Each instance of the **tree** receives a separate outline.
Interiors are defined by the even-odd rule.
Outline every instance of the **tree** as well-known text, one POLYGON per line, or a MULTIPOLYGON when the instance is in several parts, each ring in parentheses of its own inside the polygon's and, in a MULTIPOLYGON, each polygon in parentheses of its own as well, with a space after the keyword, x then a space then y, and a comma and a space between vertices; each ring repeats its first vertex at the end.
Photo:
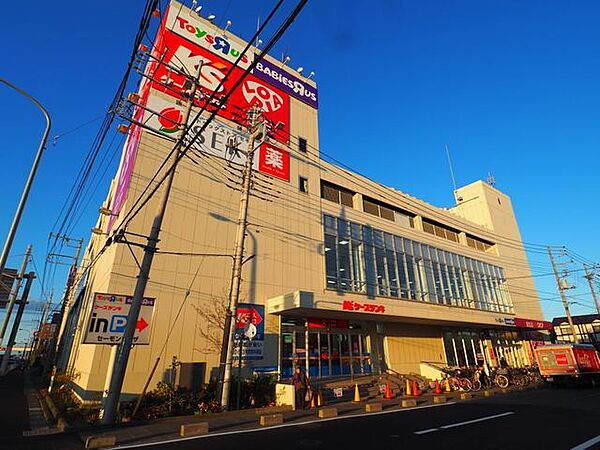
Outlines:
POLYGON ((206 344, 202 349, 195 348, 196 351, 205 352, 207 351, 219 353, 221 350, 222 341, 228 307, 228 299, 226 295, 212 295, 209 301, 202 302, 200 305, 192 305, 197 314, 202 320, 196 326, 197 332, 203 337, 206 344))

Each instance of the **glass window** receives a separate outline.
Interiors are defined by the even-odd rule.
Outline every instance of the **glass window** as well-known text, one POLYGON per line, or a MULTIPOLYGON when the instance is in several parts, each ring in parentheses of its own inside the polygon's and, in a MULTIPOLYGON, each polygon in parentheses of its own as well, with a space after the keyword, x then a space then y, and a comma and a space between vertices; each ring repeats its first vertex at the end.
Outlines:
POLYGON ((338 282, 337 255, 337 249, 336 240, 335 236, 329 235, 325 235, 325 244, 324 248, 325 252, 326 280, 327 286, 329 288, 337 288, 338 282))
POLYGON ((304 177, 300 176, 299 179, 299 191, 303 193, 308 193, 308 179, 304 177))
POLYGON ((504 273, 502 268, 433 247, 343 219, 324 215, 324 244, 326 283, 328 288, 344 291, 366 293, 373 296, 389 296, 502 312, 512 312, 513 308, 504 284, 504 273))
POLYGON ((302 137, 298 137, 298 148, 300 152, 306 153, 307 151, 307 141, 306 139, 302 137))

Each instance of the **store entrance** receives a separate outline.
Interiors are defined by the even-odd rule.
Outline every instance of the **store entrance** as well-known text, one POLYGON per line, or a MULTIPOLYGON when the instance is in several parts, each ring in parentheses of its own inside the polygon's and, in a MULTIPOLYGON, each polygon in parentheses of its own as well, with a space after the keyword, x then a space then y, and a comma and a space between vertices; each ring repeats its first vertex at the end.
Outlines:
POLYGON ((314 378, 334 377, 338 376, 371 374, 372 368, 369 337, 360 324, 342 320, 320 319, 302 319, 281 317, 281 349, 280 366, 282 378, 291 378, 295 366, 299 365, 304 368, 309 377, 314 378))

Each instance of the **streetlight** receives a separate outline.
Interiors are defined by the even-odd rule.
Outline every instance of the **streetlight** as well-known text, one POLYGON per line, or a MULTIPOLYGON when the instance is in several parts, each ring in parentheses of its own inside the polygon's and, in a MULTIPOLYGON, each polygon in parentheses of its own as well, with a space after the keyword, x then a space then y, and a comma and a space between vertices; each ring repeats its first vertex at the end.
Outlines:
POLYGON ((42 155, 51 127, 51 119, 46 109, 34 98, 26 92, 0 76, 0 82, 6 85, 21 94, 33 103, 37 108, 41 110, 45 117, 46 121, 46 127, 36 155, 19 202, 0 257, 0 275, 4 272, 5 265, 13 243, 14 237, 18 228, 21 217, 42 155))

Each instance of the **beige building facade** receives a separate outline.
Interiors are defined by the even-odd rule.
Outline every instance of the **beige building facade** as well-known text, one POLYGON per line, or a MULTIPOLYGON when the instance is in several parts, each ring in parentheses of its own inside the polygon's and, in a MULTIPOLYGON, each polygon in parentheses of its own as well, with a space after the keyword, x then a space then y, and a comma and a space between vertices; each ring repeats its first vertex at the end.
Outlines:
MULTIPOLYGON (((464 366, 485 362, 494 366, 502 356, 513 365, 529 365, 531 347, 522 330, 540 328, 543 316, 509 196, 480 180, 455 191, 456 207, 437 207, 323 160, 319 153, 318 111, 314 104, 272 88, 285 100, 288 120, 282 127, 287 137, 278 138, 273 130, 266 144, 281 150, 287 161, 278 177, 261 169, 265 155, 260 152, 250 200, 245 255, 250 257, 243 267, 241 303, 263 306, 264 336, 258 357, 244 362, 245 374, 271 372, 285 379, 296 365, 303 365, 313 379, 395 371, 400 373, 421 372, 423 363, 464 366)), ((124 394, 139 394, 157 363, 150 385, 169 378, 172 359, 202 365, 204 382, 214 375, 218 365, 224 308, 228 300, 240 200, 241 172, 248 133, 235 117, 218 117, 179 163, 145 296, 154 299, 154 311, 148 323, 148 343, 133 347, 124 383, 124 394)), ((145 127, 131 127, 122 160, 93 233, 62 326, 63 349, 58 369, 76 372, 75 391, 84 400, 98 399, 105 387, 115 346, 109 343, 85 343, 97 293, 127 295, 133 293, 144 241, 153 219, 159 196, 155 195, 128 224, 121 241, 114 234, 137 207, 136 203, 173 146, 173 139, 159 117, 164 105, 181 109, 184 103, 148 81, 139 92, 146 107, 137 110, 145 127), (130 146, 136 131, 139 136, 132 159, 130 146), (123 190, 123 177, 129 178, 123 190)), ((267 63, 316 91, 316 84, 266 55, 267 63)), ((208 29, 215 26, 197 16, 192 20, 208 29)), ((191 24, 193 12, 179 8, 191 24)))

